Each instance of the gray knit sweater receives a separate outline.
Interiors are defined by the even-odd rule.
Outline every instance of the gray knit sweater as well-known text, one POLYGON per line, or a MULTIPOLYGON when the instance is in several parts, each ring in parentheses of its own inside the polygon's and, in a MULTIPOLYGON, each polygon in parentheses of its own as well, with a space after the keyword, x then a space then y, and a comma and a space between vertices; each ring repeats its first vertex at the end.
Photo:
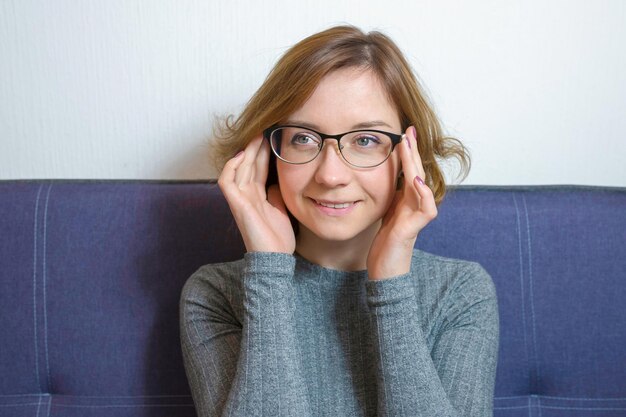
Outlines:
POLYGON ((185 366, 198 416, 492 416, 493 393, 498 350, 499 322, 495 288, 488 273, 477 263, 445 258, 414 250, 410 273, 379 281, 369 281, 366 271, 349 272, 330 269, 314 264, 297 255, 274 253, 247 253, 240 261, 203 266, 189 278, 182 292, 180 308, 181 338, 185 366))

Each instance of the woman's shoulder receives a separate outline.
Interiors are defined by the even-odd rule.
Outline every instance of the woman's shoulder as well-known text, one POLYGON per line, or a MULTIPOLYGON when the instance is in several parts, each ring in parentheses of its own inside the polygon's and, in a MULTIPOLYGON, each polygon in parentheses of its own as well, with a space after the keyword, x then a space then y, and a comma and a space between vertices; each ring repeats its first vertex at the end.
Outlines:
POLYGON ((190 321, 198 314, 222 322, 243 323, 243 291, 240 277, 243 266, 243 259, 235 261, 207 264, 200 267, 187 279, 182 289, 179 301, 180 317, 190 321))
POLYGON ((412 270, 417 279, 417 282, 439 293, 443 292, 459 294, 465 297, 472 296, 482 298, 496 298, 495 286, 490 275, 480 263, 472 261, 441 256, 414 248, 412 260, 412 270))
POLYGON ((224 262, 206 264, 198 268, 198 270, 190 277, 196 277, 199 279, 213 279, 216 277, 221 277, 226 278, 241 274, 241 273, 244 268, 244 258, 242 258, 237 260, 224 262))
POLYGON ((239 289, 242 285, 242 276, 247 272, 260 273, 264 274, 271 273, 275 273, 279 271, 292 271, 295 263, 295 259, 293 255, 283 253, 271 252, 249 252, 244 254, 243 258, 234 261, 214 263, 203 265, 190 276, 185 285, 186 287, 209 286, 224 288, 231 288, 236 287, 239 289))
POLYGON ((229 276, 240 273, 244 267, 244 258, 237 259, 239 260, 221 262, 206 264, 200 267, 192 276, 197 276, 207 278, 207 277, 222 276, 229 276))
POLYGON ((187 280, 183 288, 183 294, 202 292, 204 293, 209 292, 232 293, 234 289, 241 287, 241 277, 244 267, 244 258, 234 261, 206 264, 198 268, 187 280))

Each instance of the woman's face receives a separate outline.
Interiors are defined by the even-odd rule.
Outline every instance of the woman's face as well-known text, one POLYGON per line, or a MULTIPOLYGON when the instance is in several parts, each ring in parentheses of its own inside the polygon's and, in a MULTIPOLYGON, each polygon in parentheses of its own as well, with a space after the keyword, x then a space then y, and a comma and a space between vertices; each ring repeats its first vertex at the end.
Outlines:
MULTIPOLYGON (((379 228, 379 222, 389 207, 394 196, 399 169, 399 158, 395 151, 382 165, 366 169, 353 167, 345 162, 339 152, 336 140, 327 139, 321 152, 314 161, 301 165, 288 164, 277 159, 277 170, 280 189, 287 208, 300 224, 300 235, 312 233, 322 240, 343 241, 372 235, 379 228), (320 202, 327 204, 342 204, 345 208, 324 207, 320 202)), ((311 128, 327 134, 336 134, 363 128, 356 125, 374 122, 369 128, 386 131, 398 134, 402 133, 398 114, 387 98, 383 88, 374 74, 367 70, 348 68, 335 71, 324 77, 312 95, 303 106, 292 114, 286 122, 311 128)))

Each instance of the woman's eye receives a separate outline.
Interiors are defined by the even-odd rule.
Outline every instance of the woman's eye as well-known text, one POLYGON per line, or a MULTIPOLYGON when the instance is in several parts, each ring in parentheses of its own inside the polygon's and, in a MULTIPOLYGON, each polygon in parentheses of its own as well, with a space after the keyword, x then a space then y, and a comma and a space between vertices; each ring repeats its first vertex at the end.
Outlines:
POLYGON ((380 140, 376 137, 372 136, 363 136, 355 138, 355 144, 360 147, 368 147, 375 146, 379 144, 380 144, 380 140))
POLYGON ((316 145, 318 141, 317 141, 309 136, 300 134, 301 135, 294 135, 292 138, 291 142, 298 145, 316 145))

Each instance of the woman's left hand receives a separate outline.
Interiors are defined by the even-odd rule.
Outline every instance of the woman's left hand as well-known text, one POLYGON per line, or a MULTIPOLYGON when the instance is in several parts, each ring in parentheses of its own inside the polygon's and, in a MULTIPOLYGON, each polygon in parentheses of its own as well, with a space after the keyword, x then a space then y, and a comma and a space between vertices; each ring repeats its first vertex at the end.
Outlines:
POLYGON ((367 268, 370 281, 394 277, 409 272, 414 245, 419 232, 432 220, 437 216, 437 209, 432 191, 423 181, 425 175, 417 145, 415 129, 412 125, 405 131, 406 139, 396 146, 395 151, 400 153, 401 168, 404 174, 404 184, 396 193, 391 205, 382 220, 382 225, 374 239, 367 258, 367 268))

